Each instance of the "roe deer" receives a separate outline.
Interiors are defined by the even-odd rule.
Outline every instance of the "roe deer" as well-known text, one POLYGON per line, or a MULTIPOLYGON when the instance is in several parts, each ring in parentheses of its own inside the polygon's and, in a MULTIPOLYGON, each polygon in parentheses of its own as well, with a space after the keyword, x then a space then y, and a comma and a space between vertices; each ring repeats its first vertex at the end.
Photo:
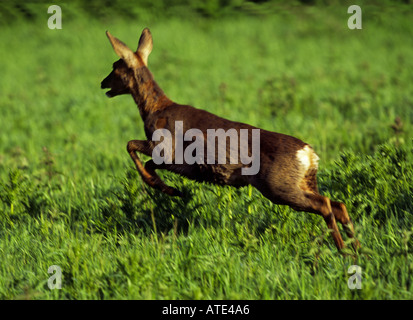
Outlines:
MULTIPOLYGON (((251 185, 258 189, 263 195, 276 204, 288 205, 295 210, 314 213, 322 216, 331 232, 336 247, 340 250, 345 246, 336 222, 339 221, 343 226, 348 236, 353 239, 352 244, 356 250, 360 244, 354 237, 354 227, 344 204, 330 199, 319 194, 316 177, 319 158, 309 145, 294 137, 261 129, 245 124, 228 120, 191 106, 177 104, 168 98, 155 81, 147 66, 149 56, 153 47, 152 35, 147 27, 141 34, 136 52, 134 52, 107 31, 106 33, 115 52, 121 58, 113 64, 113 70, 101 83, 101 89, 108 88, 107 97, 113 97, 123 94, 131 94, 137 105, 144 124, 147 140, 130 140, 127 145, 127 150, 144 182, 150 186, 172 196, 182 196, 179 191, 165 184, 156 173, 156 169, 165 169, 194 180, 238 187, 251 185), (212 164, 207 161, 190 164, 186 163, 156 163, 153 157, 143 165, 136 152, 150 156, 159 142, 153 141, 153 133, 158 129, 166 129, 173 133, 177 122, 183 123, 183 132, 195 127, 206 137, 207 130, 222 128, 226 130, 234 129, 238 134, 243 129, 251 130, 258 129, 260 134, 259 145, 259 154, 252 155, 252 138, 248 136, 248 142, 244 141, 249 154, 259 159, 259 171, 253 175, 243 175, 240 170, 247 166, 243 163, 224 163, 212 164)), ((226 146, 226 159, 229 159, 229 148, 226 146)), ((175 158, 175 147, 171 156, 175 158)), ((175 134, 171 139, 176 140, 175 134)), ((206 160, 207 151, 204 155, 206 160)))

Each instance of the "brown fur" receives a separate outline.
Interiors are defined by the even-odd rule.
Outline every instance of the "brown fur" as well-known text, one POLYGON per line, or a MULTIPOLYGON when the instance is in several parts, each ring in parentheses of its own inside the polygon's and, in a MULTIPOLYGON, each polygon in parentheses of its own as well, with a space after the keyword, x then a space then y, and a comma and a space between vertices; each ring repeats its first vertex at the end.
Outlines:
MULTIPOLYGON (((116 53, 121 59, 114 63, 113 70, 102 82, 102 88, 111 88, 107 95, 111 97, 122 94, 131 94, 139 109, 144 125, 147 140, 133 140, 128 143, 127 149, 145 183, 172 196, 181 196, 180 192, 164 183, 154 171, 158 169, 165 169, 195 180, 237 187, 245 186, 250 184, 255 187, 266 197, 276 204, 288 205, 296 210, 315 213, 323 217, 332 234, 335 243, 338 249, 344 248, 344 243, 336 223, 337 219, 344 227, 349 237, 354 238, 354 228, 344 204, 332 201, 318 193, 316 177, 317 168, 316 155, 310 150, 307 164, 297 158, 297 151, 302 150, 309 145, 291 136, 260 129, 260 171, 255 175, 241 175, 241 169, 248 166, 241 163, 229 164, 229 147, 227 142, 227 164, 207 164, 206 158, 204 164, 156 164, 150 159, 144 166, 138 156, 137 152, 150 156, 157 143, 151 140, 153 132, 159 128, 166 128, 173 134, 175 130, 175 121, 183 121, 183 132, 193 128, 201 130, 205 138, 207 130, 222 128, 226 131, 231 128, 235 129, 239 135, 240 129, 249 129, 248 148, 250 156, 252 151, 251 130, 257 128, 247 124, 231 121, 192 106, 177 104, 169 99, 154 80, 147 66, 148 56, 152 49, 152 36, 147 28, 142 33, 137 51, 133 52, 124 44, 107 32, 110 41, 116 53)), ((356 248, 360 245, 355 238, 352 245, 356 248)))

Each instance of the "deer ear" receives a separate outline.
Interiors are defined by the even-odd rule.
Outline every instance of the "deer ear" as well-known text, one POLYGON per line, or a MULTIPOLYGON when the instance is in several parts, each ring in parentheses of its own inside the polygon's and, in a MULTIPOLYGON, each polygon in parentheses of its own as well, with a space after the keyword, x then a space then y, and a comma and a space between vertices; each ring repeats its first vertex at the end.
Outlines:
POLYGON ((147 67, 148 57, 152 50, 153 46, 153 42, 151 33, 149 29, 145 28, 142 32, 139 42, 137 50, 138 55, 139 54, 143 61, 147 67))
POLYGON ((106 34, 115 52, 120 58, 124 60, 127 65, 131 68, 136 67, 137 63, 137 59, 134 52, 130 49, 121 41, 115 37, 110 34, 109 31, 106 31, 106 34))

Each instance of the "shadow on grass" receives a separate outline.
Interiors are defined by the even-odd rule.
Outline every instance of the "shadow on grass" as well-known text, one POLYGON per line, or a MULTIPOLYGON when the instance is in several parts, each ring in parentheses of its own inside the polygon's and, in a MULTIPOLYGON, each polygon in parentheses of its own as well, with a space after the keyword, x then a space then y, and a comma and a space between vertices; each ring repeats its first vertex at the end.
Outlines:
MULTIPOLYGON (((190 225, 197 226, 201 220, 197 217, 196 212, 202 205, 201 201, 196 201, 195 196, 190 184, 184 184, 180 183, 179 190, 183 193, 183 197, 172 197, 145 185, 138 173, 134 170, 128 170, 124 178, 120 179, 120 188, 109 190, 106 199, 99 208, 102 215, 102 219, 99 223, 98 229, 105 232, 116 230, 120 232, 125 231, 129 232, 138 231, 150 234, 154 232, 158 234, 166 234, 172 230, 175 234, 182 233, 187 233, 190 225)), ((168 185, 173 181, 178 182, 179 176, 175 177, 169 176, 165 180, 168 185)))
POLYGON ((206 229, 212 228, 219 229, 231 234, 233 241, 243 247, 247 238, 256 241, 266 233, 279 233, 286 222, 295 217, 290 217, 291 210, 287 207, 275 205, 261 195, 258 191, 251 187, 247 187, 239 189, 227 186, 217 186, 206 183, 199 183, 168 172, 158 172, 166 184, 175 187, 183 193, 183 197, 171 197, 144 184, 138 173, 133 169, 129 169, 114 187, 108 190, 99 208, 100 214, 95 223, 97 231, 105 233, 120 232, 125 232, 163 235, 172 233, 176 235, 181 234, 187 235, 189 228, 197 228, 201 226, 206 229))

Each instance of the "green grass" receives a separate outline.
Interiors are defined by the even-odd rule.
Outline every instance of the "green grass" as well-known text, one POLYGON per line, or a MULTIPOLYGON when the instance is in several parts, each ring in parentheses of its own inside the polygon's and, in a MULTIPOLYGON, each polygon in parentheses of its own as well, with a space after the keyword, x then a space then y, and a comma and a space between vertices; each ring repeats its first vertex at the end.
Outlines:
POLYGON ((284 8, 275 14, 226 16, 220 19, 144 18, 136 20, 115 17, 95 20, 85 16, 63 16, 63 30, 48 30, 46 19, 2 25, 0 93, 0 299, 412 299, 413 246, 412 233, 413 161, 412 146, 413 96, 412 7, 367 8, 363 12, 363 31, 347 29, 347 7, 298 7, 284 8), (358 255, 342 256, 336 250, 323 220, 319 217, 274 205, 252 188, 235 189, 196 183, 169 173, 163 173, 164 179, 184 193, 184 199, 172 198, 144 186, 125 149, 129 139, 144 139, 143 125, 135 104, 129 95, 107 100, 99 82, 110 72, 112 63, 117 59, 105 35, 107 29, 135 50, 141 30, 148 26, 153 34, 154 48, 149 60, 149 66, 159 84, 172 100, 205 109, 227 118, 295 136, 311 144, 320 156, 319 185, 323 194, 346 203, 363 247, 358 255), (47 285, 50 265, 60 265, 63 275, 62 290, 50 290, 47 285), (347 268, 356 264, 362 268, 362 290, 349 290, 347 268), (402 124, 395 124, 395 117, 400 117, 402 124))

